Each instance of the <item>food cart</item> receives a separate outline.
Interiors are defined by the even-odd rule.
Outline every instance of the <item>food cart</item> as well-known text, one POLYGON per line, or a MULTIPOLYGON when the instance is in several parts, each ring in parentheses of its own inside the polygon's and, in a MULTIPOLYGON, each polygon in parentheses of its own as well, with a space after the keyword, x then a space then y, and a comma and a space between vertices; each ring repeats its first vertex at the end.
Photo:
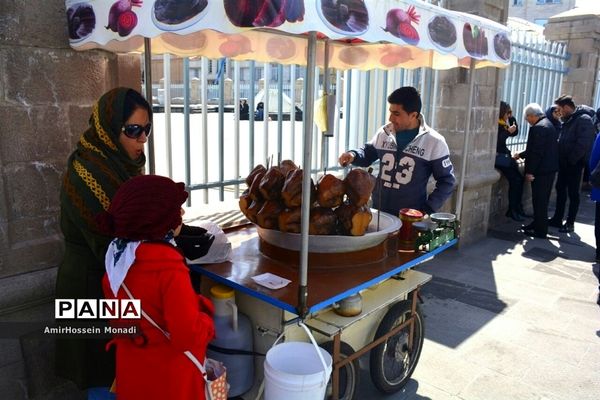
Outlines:
MULTIPOLYGON (((264 354, 270 349, 277 336, 285 332, 286 340, 306 340, 306 335, 295 324, 301 318, 314 333, 318 343, 332 354, 334 362, 332 380, 328 392, 329 398, 352 399, 357 388, 360 356, 370 351, 370 371, 373 382, 383 392, 392 393, 401 389, 410 377, 418 361, 424 338, 424 322, 417 300, 419 288, 431 279, 430 275, 411 269, 456 244, 457 239, 452 239, 430 252, 398 252, 397 226, 382 233, 385 239, 377 245, 362 250, 337 253, 309 253, 310 270, 307 285, 310 289, 305 311, 302 316, 298 311, 298 252, 273 245, 261 238, 253 225, 243 225, 227 230, 233 248, 232 261, 206 265, 191 265, 192 269, 213 281, 235 288, 237 308, 249 317, 254 327, 254 351, 264 354), (339 302, 359 292, 362 296, 361 313, 349 317, 337 314, 334 309, 339 302), (270 273, 274 280, 281 278, 291 283, 279 289, 270 289, 252 279, 270 273)), ((257 358, 257 385, 262 379, 261 367, 263 359, 257 358)), ((255 387, 245 398, 252 399, 259 388, 255 387)), ((202 281, 208 286, 213 282, 202 281)), ((191 224, 196 219, 190 216, 191 224)), ((208 216, 196 217, 203 220, 208 216)))
MULTIPOLYGON (((151 98, 150 55, 168 53, 186 57, 195 56, 306 65, 305 104, 313 104, 315 96, 314 80, 317 67, 341 69, 375 69, 430 67, 436 69, 493 67, 504 67, 510 63, 510 43, 505 26, 472 15, 450 11, 416 0, 392 0, 380 2, 367 2, 360 0, 292 0, 278 2, 266 0, 209 2, 205 1, 125 0, 111 2, 88 0, 66 0, 71 46, 79 50, 99 48, 115 52, 145 52, 146 96, 151 98)), ((373 381, 381 390, 390 392, 400 389, 416 365, 423 340, 423 326, 416 302, 418 290, 430 277, 410 268, 455 244, 457 239, 450 240, 433 251, 398 253, 393 231, 376 245, 379 249, 377 261, 369 262, 368 249, 338 253, 325 257, 322 253, 309 251, 311 238, 308 233, 310 169, 304 168, 301 234, 297 236, 297 247, 291 250, 274 245, 258 235, 255 228, 246 226, 228 233, 234 247, 232 262, 194 267, 197 271, 220 283, 234 287, 244 298, 242 311, 256 315, 254 324, 263 328, 266 335, 271 332, 280 333, 283 326, 302 319, 324 340, 331 340, 334 365, 332 397, 337 398, 339 367, 351 368, 359 355, 371 350, 372 368, 380 372, 373 381), (363 312, 355 318, 339 317, 330 311, 335 302, 364 290, 363 312), (269 272, 292 281, 284 288, 275 290, 260 288, 250 277, 264 272, 269 272), (401 373, 388 381, 386 373, 395 369, 400 366, 401 373), (342 336, 353 345, 341 342, 342 336)), ((305 106, 304 149, 301 165, 311 165, 313 108, 305 106)), ((456 214, 460 219, 464 178, 464 173, 459 178, 456 214)), ((470 121, 467 117, 461 171, 465 170, 470 121)), ((149 141, 149 172, 153 171, 153 142, 149 141)), ((467 110, 471 109, 474 83, 470 72, 470 89, 467 110)), ((354 392, 349 389, 344 391, 346 398, 354 392)), ((353 377, 346 375, 346 384, 353 377)))

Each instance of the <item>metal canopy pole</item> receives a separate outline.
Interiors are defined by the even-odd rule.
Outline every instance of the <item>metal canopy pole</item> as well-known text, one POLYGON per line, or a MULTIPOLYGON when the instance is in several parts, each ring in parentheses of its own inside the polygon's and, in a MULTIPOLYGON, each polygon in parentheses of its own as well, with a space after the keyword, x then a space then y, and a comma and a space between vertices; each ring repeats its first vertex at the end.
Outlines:
MULTIPOLYGON (((329 120, 328 116, 330 111, 328 108, 328 100, 330 84, 329 69, 329 63, 328 61, 330 49, 329 40, 325 40, 324 57, 323 80, 323 89, 322 94, 323 98, 322 100, 325 104, 326 113, 325 118, 327 125, 329 120)), ((320 170, 324 172, 327 167, 328 153, 328 138, 333 135, 333 127, 327 126, 327 130, 323 132, 320 132, 321 136, 321 161, 320 170)))
MULTIPOLYGON (((151 107, 153 102, 152 93, 152 85, 151 62, 151 39, 147 38, 144 38, 144 57, 145 87, 145 98, 149 103, 151 107)), ((148 139, 148 156, 147 160, 149 169, 149 174, 155 174, 155 163, 154 140, 154 135, 150 135, 147 139, 148 139)), ((154 123, 152 120, 150 122, 154 123)))
POLYGON ((304 317, 308 311, 306 303, 308 294, 307 289, 308 255, 309 233, 310 200, 311 188, 311 166, 313 118, 314 110, 314 93, 315 89, 314 85, 316 58, 316 48, 317 40, 315 31, 310 31, 308 38, 308 47, 306 77, 306 90, 304 106, 305 120, 304 128, 303 157, 302 205, 301 214, 301 243, 298 300, 298 312, 301 317, 304 317))
POLYGON ((462 220, 462 205, 464 185, 466 173, 468 154, 469 138, 470 134, 472 109, 474 85, 475 60, 471 57, 469 72, 469 95, 467 109, 467 116, 465 130, 465 136, 463 144, 461 168, 461 175, 459 184, 455 215, 456 215, 459 221, 462 220))

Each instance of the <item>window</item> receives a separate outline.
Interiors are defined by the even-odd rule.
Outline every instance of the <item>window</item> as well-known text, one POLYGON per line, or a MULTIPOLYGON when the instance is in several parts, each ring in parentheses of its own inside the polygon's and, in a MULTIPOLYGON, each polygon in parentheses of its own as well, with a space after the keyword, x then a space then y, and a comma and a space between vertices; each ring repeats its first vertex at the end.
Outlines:
POLYGON ((561 2, 561 0, 537 0, 537 4, 539 5, 550 4, 560 4, 561 2))
POLYGON ((523 4, 523 0, 513 0, 513 6, 522 6, 523 4))

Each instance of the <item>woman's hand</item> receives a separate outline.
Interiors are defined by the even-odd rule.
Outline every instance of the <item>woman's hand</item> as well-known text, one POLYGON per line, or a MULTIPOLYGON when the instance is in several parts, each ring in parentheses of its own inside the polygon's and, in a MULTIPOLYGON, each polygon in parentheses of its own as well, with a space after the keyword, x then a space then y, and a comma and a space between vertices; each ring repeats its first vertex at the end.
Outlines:
POLYGON ((535 178, 533 174, 528 174, 530 173, 526 174, 525 175, 525 180, 528 182, 532 182, 535 178))

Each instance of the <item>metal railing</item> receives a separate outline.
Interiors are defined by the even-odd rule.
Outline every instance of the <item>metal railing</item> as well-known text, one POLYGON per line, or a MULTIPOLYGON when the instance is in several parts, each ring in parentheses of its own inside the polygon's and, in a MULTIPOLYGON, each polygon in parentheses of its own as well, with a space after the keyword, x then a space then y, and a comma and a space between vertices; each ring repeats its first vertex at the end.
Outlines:
MULTIPOLYGON (((208 74, 208 59, 202 58, 200 76, 189 79, 189 62, 183 61, 184 83, 170 83, 170 56, 164 56, 164 87, 159 104, 162 108, 155 115, 155 126, 160 133, 155 135, 156 161, 156 172, 185 182, 191 193, 188 203, 199 201, 206 203, 237 198, 245 187, 244 179, 256 164, 271 164, 283 159, 301 160, 305 103, 304 99, 306 68, 263 63, 229 61, 229 67, 216 83, 208 74), (276 92, 276 99, 269 95, 264 97, 264 121, 255 120, 256 105, 255 97, 261 86, 258 81, 247 82, 240 79, 241 75, 255 77, 258 70, 264 83, 269 82, 267 93, 276 92), (240 120, 239 105, 241 97, 248 100, 250 112, 247 120, 240 120), (273 82, 272 75, 287 78, 273 82), (248 73, 240 74, 242 67, 248 73)), ((345 150, 355 148, 370 140, 376 129, 388 120, 387 94, 400 86, 413 86, 419 88, 423 101, 423 113, 431 126, 436 128, 436 108, 438 92, 438 73, 428 68, 408 69, 399 68, 391 70, 349 71, 332 71, 327 92, 336 96, 335 125, 329 129, 334 135, 326 138, 313 126, 313 151, 311 168, 315 181, 320 171, 339 171, 337 157, 345 150)), ((517 150, 525 146, 528 131, 522 113, 524 106, 533 101, 547 108, 559 94, 568 56, 564 44, 546 41, 543 37, 531 32, 513 31, 511 39, 513 44, 512 63, 505 73, 502 99, 510 103, 521 128, 518 136, 509 140, 509 146, 517 150)), ((323 89, 323 73, 317 69, 314 83, 320 94, 323 89)))
POLYGON ((502 99, 510 104, 514 115, 518 122, 520 127, 518 135, 508 139, 507 143, 509 148, 516 151, 524 149, 527 139, 527 124, 524 118, 523 110, 526 105, 534 102, 540 104, 544 110, 553 104, 553 100, 560 95, 563 77, 568 72, 566 64, 569 57, 564 43, 547 41, 542 34, 530 31, 521 31, 513 30, 511 34, 512 50, 510 67, 505 71, 504 85, 502 89, 502 99))

